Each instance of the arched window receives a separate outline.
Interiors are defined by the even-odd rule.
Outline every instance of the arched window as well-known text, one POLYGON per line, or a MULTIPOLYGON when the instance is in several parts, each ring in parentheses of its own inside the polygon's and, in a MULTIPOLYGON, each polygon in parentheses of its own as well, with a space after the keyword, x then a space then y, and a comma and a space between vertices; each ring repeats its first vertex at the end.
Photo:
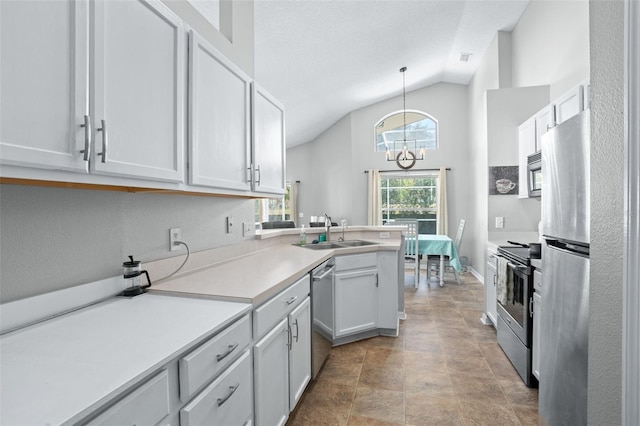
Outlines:
POLYGON ((375 134, 376 152, 396 151, 402 149, 405 136, 404 124, 406 119, 406 140, 410 149, 417 151, 421 149, 438 149, 438 121, 427 113, 416 110, 406 110, 406 114, 401 110, 388 114, 376 123, 374 128, 375 134))

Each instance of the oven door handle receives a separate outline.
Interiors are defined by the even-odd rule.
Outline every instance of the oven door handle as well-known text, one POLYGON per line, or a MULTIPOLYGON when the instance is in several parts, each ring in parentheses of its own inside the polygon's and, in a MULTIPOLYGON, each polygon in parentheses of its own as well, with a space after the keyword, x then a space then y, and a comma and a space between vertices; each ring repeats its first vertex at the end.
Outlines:
POLYGON ((532 297, 530 297, 529 302, 529 312, 530 318, 533 318, 534 316, 534 301, 532 297))

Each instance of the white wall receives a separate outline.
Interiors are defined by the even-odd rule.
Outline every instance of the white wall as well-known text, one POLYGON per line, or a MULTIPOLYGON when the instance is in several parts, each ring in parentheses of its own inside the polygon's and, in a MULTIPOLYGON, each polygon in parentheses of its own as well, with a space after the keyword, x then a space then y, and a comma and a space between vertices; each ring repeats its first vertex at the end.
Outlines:
POLYGON ((513 87, 551 85, 551 99, 553 100, 580 82, 589 78, 589 2, 585 0, 567 1, 532 0, 512 33, 513 77, 513 87))
POLYGON ((225 12, 220 15, 220 32, 208 21, 186 0, 162 0, 164 4, 202 36, 212 44, 250 76, 255 77, 254 66, 254 0, 237 1, 227 0, 221 0, 221 8, 225 12), (223 35, 222 31, 226 33, 230 33, 230 37, 223 35))
POLYGON ((593 425, 608 424, 622 424, 622 354, 623 238, 625 231, 623 224, 624 212, 624 135, 623 28, 623 2, 605 2, 597 0, 589 2, 591 46, 591 171, 591 242, 589 328, 588 422, 593 425))
POLYGON ((232 215, 237 223, 244 221, 254 222, 254 202, 250 200, 178 195, 168 195, 6 185, 0 185, 0 281, 2 285, 1 302, 6 302, 122 274, 122 264, 130 254, 142 262, 181 255, 185 252, 169 252, 169 229, 176 226, 182 228, 182 238, 194 252, 242 242, 241 233, 225 234, 225 216, 232 215))
MULTIPOLYGON (((389 99, 352 112, 339 121, 312 142, 294 147, 287 151, 287 179, 294 180, 305 173, 311 178, 310 182, 303 181, 300 187, 300 210, 304 212, 306 222, 310 216, 326 212, 337 222, 343 218, 350 224, 361 225, 367 222, 367 179, 364 171, 369 169, 390 170, 399 170, 394 162, 387 162, 383 152, 374 152, 374 125, 385 115, 402 109, 402 96, 389 99), (312 156, 310 160, 303 160, 304 155, 312 156), (302 164, 312 170, 301 170, 302 164)), ((417 109, 428 113, 439 121, 440 149, 427 151, 425 160, 417 162, 414 169, 452 167, 447 176, 450 235, 455 236, 459 219, 472 217, 474 213, 469 207, 469 184, 473 179, 469 172, 469 162, 467 121, 467 86, 441 83, 407 93, 406 98, 407 109, 417 109)), ((464 237, 460 254, 467 256, 471 245, 464 237)))

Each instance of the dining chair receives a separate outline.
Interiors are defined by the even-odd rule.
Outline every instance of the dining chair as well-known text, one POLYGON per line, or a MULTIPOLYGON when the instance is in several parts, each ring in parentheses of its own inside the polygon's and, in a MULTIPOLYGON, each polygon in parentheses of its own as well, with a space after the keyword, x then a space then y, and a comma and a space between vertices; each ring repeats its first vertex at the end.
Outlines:
MULTIPOLYGON (((437 276, 440 276, 440 256, 430 255, 427 259, 427 279, 429 279, 432 272, 436 273, 437 276)), ((459 255, 460 250, 460 246, 466 222, 464 219, 461 219, 459 225, 454 242, 454 245, 459 255)), ((460 284, 459 274, 450 264, 450 259, 447 257, 444 262, 444 270, 442 273, 444 273, 448 267, 452 269, 457 283, 460 284)))
POLYGON ((407 230, 405 236, 405 269, 408 264, 412 265, 414 272, 414 285, 417 289, 419 281, 420 261, 420 256, 418 248, 418 219, 396 219, 388 225, 403 225, 407 227, 407 230))

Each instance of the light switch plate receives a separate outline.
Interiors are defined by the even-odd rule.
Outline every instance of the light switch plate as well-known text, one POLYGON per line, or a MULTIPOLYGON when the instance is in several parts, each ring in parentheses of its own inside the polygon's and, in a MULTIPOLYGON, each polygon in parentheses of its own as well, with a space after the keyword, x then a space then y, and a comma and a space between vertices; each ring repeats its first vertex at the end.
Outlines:
POLYGON ((388 232, 380 232, 379 237, 379 238, 383 239, 387 239, 390 238, 390 233, 388 232))
POLYGON ((255 235, 255 226, 256 225, 251 222, 243 222, 243 237, 247 237, 250 236, 255 235))
POLYGON ((495 220, 495 228, 498 229, 504 228, 504 217, 496 217, 495 220))

